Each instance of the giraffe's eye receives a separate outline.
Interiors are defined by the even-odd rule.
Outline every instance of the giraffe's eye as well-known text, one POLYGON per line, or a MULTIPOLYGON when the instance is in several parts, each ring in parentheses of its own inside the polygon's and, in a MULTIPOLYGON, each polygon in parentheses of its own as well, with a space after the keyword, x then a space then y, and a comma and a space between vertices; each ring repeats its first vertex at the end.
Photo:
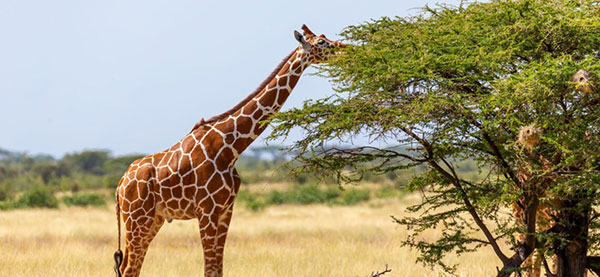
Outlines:
POLYGON ((320 39, 316 42, 320 45, 326 44, 324 43, 326 42, 322 39, 320 39))

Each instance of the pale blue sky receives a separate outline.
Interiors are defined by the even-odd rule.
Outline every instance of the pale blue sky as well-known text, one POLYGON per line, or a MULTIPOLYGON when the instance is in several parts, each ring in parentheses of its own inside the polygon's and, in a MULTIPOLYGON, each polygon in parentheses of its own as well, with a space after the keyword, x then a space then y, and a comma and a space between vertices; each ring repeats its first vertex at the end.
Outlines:
MULTIPOLYGON (((0 148, 31 153, 47 153, 59 157, 65 153, 90 149, 108 149, 117 155, 129 153, 152 153, 170 146, 187 133, 196 121, 225 111, 249 94, 297 44, 293 37, 293 30, 306 23, 313 31, 335 38, 344 27, 383 16, 414 14, 417 7, 438 2, 457 4, 459 0, 431 1, 237 1, 160 1, 148 0, 58 1, 2 0, 0 6, 0 148)), ((304 74, 283 109, 301 105, 308 98, 317 99, 332 93, 328 80, 304 74)), ((264 144, 260 138, 254 145, 264 144)))

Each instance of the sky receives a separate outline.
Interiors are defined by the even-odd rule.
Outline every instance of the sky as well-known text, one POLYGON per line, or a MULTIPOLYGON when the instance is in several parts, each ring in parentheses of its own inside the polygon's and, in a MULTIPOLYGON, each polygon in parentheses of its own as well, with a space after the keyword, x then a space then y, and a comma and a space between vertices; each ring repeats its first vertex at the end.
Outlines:
MULTIPOLYGON (((458 4, 459 0, 432 1, 418 0, 392 1, 199 1, 112 0, 92 1, 1 0, 0 5, 0 148, 37 154, 42 153, 60 157, 65 154, 90 149, 106 149, 117 155, 136 153, 152 153, 163 150, 180 140, 197 121, 226 111, 252 92, 283 58, 298 45, 292 33, 306 23, 315 33, 335 39, 344 27, 384 16, 404 16, 417 13, 416 9, 425 5, 439 3, 458 4)), ((334 93, 327 79, 306 74, 315 71, 310 68, 302 77, 282 110, 300 106, 307 99, 318 99, 334 93)), ((253 145, 264 145, 264 140, 260 138, 253 145)), ((292 143, 293 136, 286 141, 269 144, 292 143)))

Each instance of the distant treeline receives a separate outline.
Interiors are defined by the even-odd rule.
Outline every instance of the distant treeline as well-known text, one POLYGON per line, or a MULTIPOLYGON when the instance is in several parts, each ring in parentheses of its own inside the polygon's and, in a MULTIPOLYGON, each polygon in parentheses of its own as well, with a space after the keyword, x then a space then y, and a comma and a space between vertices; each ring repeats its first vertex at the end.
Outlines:
MULTIPOLYGON (((120 178, 131 162, 145 155, 141 154, 114 156, 107 150, 88 150, 67 154, 58 159, 48 155, 32 155, 21 152, 16 152, 0 149, 0 201, 9 200, 19 193, 39 187, 43 187, 52 192, 66 191, 77 192, 81 190, 99 189, 116 187, 120 178)), ((292 176, 284 165, 289 156, 277 146, 267 146, 269 147, 252 148, 245 152, 235 165, 242 177, 244 184, 267 183, 277 183, 314 184, 318 182, 313 176, 305 175, 292 176)), ((398 186, 406 185, 414 175, 420 173, 421 169, 416 168, 409 171, 389 172, 385 175, 374 175, 366 173, 363 178, 364 182, 377 183, 398 186)), ((462 163, 460 171, 467 174, 478 175, 475 163, 462 163)))
POLYGON ((119 179, 130 163, 144 155, 129 155, 114 157, 106 150, 88 150, 76 153, 66 154, 60 160, 48 155, 30 155, 26 153, 6 151, 0 148, 0 201, 8 199, 17 193, 39 187, 45 187, 52 191, 71 191, 76 192, 82 189, 92 189, 112 187, 116 187, 119 179))
MULTIPOLYGON (((82 190, 109 188, 115 188, 119 180, 131 162, 146 155, 138 154, 115 156, 108 150, 88 150, 67 154, 60 158, 42 154, 33 155, 23 152, 15 152, 0 148, 0 201, 7 200, 22 192, 41 187, 53 192, 64 191, 76 192, 82 190)), ((303 176, 291 178, 281 166, 287 160, 287 156, 277 147, 270 146, 250 149, 240 159, 236 165, 245 183, 268 182, 306 182, 308 178, 303 176)))

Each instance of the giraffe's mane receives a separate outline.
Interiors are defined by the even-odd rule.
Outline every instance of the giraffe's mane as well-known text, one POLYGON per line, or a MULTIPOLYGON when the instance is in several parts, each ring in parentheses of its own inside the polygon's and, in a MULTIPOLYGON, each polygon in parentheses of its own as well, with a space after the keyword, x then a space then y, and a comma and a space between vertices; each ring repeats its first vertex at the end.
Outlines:
POLYGON ((220 120, 234 113, 245 105, 257 95, 274 79, 277 74, 284 66, 290 58, 296 51, 295 48, 291 53, 286 56, 280 63, 261 84, 250 94, 244 99, 236 105, 230 109, 223 113, 212 117, 207 120, 203 119, 196 123, 192 129, 191 132, 202 126, 206 124, 215 122, 220 120))

